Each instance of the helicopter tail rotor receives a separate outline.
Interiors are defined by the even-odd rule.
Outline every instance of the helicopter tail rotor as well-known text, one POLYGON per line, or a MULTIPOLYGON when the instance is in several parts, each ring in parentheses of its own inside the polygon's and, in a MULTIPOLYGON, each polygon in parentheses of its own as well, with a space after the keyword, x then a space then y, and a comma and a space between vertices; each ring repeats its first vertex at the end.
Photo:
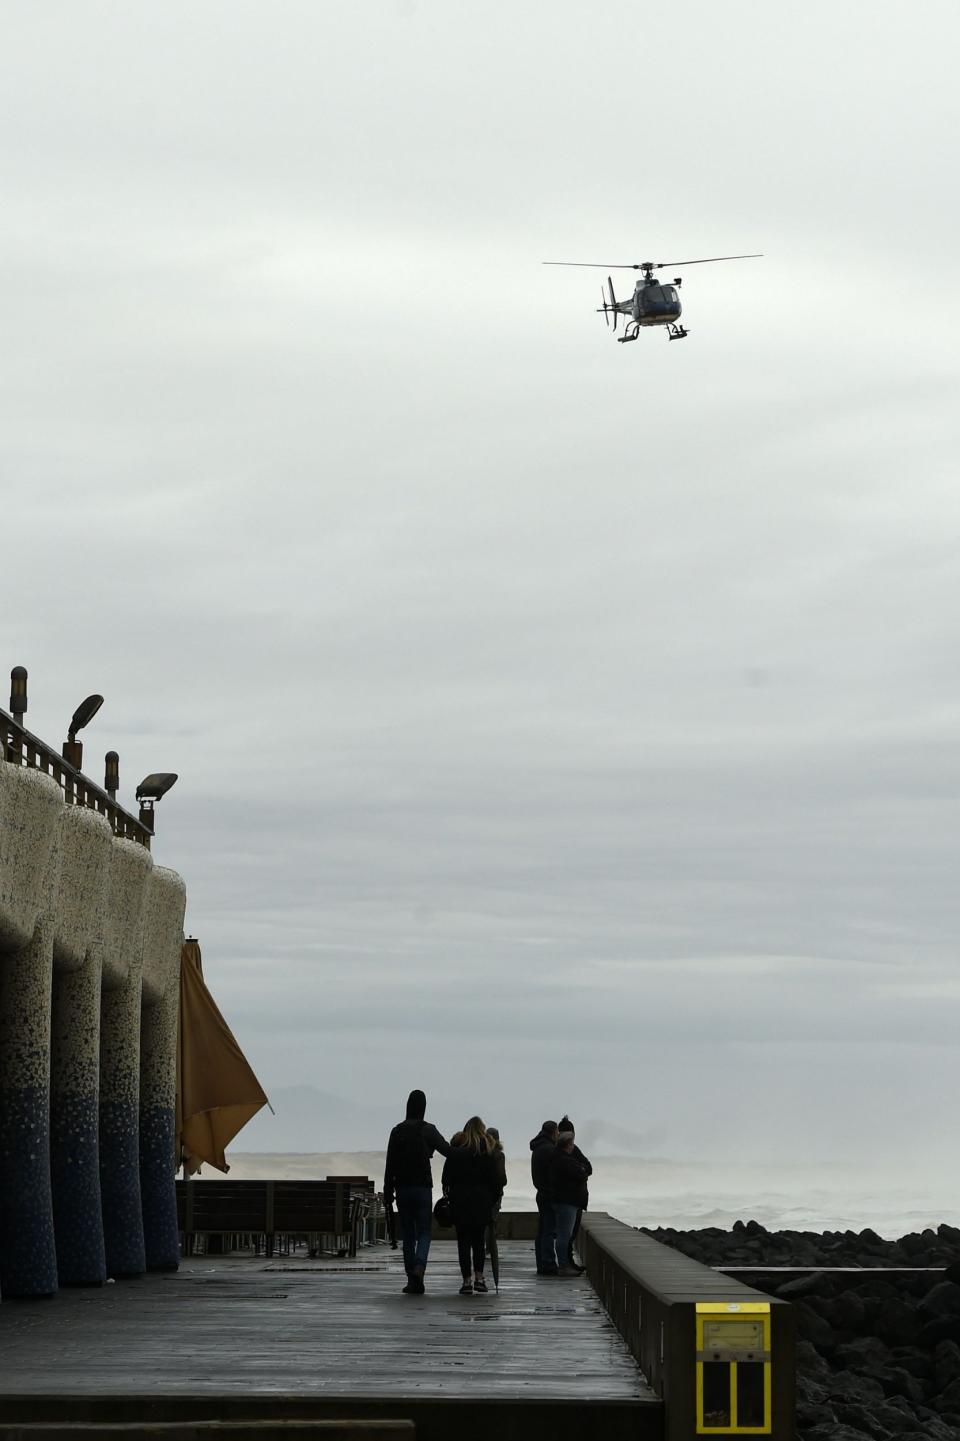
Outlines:
POLYGON ((609 296, 601 287, 602 309, 607 327, 610 327, 609 314, 613 315, 613 329, 616 333, 620 313, 612 284, 612 278, 608 276, 608 282, 609 296))
POLYGON ((607 290, 600 286, 600 297, 604 304, 597 309, 597 315, 603 310, 605 327, 610 331, 610 316, 614 316, 614 335, 617 330, 617 322, 623 313, 617 300, 610 275, 607 275, 607 290))

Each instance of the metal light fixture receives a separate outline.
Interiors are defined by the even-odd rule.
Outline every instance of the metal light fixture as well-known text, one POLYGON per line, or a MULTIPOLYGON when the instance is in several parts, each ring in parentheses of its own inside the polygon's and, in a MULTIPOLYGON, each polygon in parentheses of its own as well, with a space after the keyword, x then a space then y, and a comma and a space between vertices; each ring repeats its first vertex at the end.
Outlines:
POLYGON ((11 670, 10 712, 19 725, 23 726, 23 717, 28 707, 27 694, 27 685, 28 673, 25 667, 17 666, 11 670))
POLYGON ((177 773, 150 773, 136 789, 136 798, 140 803, 139 820, 152 835, 154 831, 153 815, 155 803, 169 791, 178 779, 177 773))
POLYGON ((108 751, 105 756, 105 771, 104 788, 112 800, 116 801, 116 796, 119 785, 119 754, 115 751, 108 751))
POLYGON ((77 770, 82 770, 82 743, 77 741, 76 734, 90 722, 102 706, 104 698, 98 694, 92 694, 84 699, 74 712, 68 727, 68 737, 62 748, 62 753, 65 760, 77 770))

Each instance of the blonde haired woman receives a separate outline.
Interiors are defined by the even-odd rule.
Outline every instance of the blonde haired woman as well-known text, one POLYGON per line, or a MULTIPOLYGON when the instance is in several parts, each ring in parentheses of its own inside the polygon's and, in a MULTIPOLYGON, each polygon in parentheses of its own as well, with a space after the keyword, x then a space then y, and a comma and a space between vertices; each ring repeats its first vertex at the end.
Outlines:
POLYGON ((443 1190, 450 1200, 457 1237, 459 1258, 463 1282, 460 1295, 482 1294, 488 1291, 483 1277, 485 1254, 485 1232, 501 1199, 503 1187, 493 1141, 488 1135, 482 1120, 474 1115, 464 1126, 462 1144, 454 1147, 444 1165, 442 1180, 443 1190))

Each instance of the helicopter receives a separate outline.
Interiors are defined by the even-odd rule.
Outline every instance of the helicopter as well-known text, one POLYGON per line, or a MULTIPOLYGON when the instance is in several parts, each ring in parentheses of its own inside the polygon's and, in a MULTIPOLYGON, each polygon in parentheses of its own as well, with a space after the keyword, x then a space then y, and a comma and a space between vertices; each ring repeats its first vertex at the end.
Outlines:
POLYGON ((621 314, 625 316, 625 334, 616 338, 620 344, 636 340, 642 327, 665 326, 669 341, 686 338, 689 333, 679 322, 682 308, 678 293, 683 278, 675 275, 672 285, 659 283, 652 272, 667 268, 678 269, 689 265, 752 258, 763 258, 761 254, 698 258, 679 262, 648 262, 614 265, 595 262, 543 262, 543 264, 597 268, 623 268, 642 272, 643 278, 637 280, 632 298, 618 301, 615 295, 612 279, 608 274, 608 295, 601 286, 602 306, 596 313, 604 313, 606 325, 610 326, 609 316, 613 314, 613 331, 617 330, 618 319, 621 314))

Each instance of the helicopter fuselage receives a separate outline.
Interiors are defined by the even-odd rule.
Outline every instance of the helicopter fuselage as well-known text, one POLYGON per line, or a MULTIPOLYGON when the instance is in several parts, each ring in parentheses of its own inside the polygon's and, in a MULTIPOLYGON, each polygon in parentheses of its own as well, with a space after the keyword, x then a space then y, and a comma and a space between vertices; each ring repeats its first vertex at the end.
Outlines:
MULTIPOLYGON (((641 328, 660 326, 665 327, 669 340, 685 338, 688 332, 679 322, 682 308, 678 292, 680 281, 676 280, 673 284, 660 284, 648 271, 643 279, 637 281, 632 299, 618 302, 614 297, 612 280, 608 279, 610 290, 610 310, 623 314, 626 319, 625 334, 619 338, 622 344, 637 339, 641 328)), ((604 311, 607 312, 607 302, 604 298, 604 311)))
POLYGON ((676 287, 672 285, 665 285, 653 280, 637 281, 632 301, 629 305, 629 312, 638 326, 668 325, 676 323, 683 311, 676 287))

